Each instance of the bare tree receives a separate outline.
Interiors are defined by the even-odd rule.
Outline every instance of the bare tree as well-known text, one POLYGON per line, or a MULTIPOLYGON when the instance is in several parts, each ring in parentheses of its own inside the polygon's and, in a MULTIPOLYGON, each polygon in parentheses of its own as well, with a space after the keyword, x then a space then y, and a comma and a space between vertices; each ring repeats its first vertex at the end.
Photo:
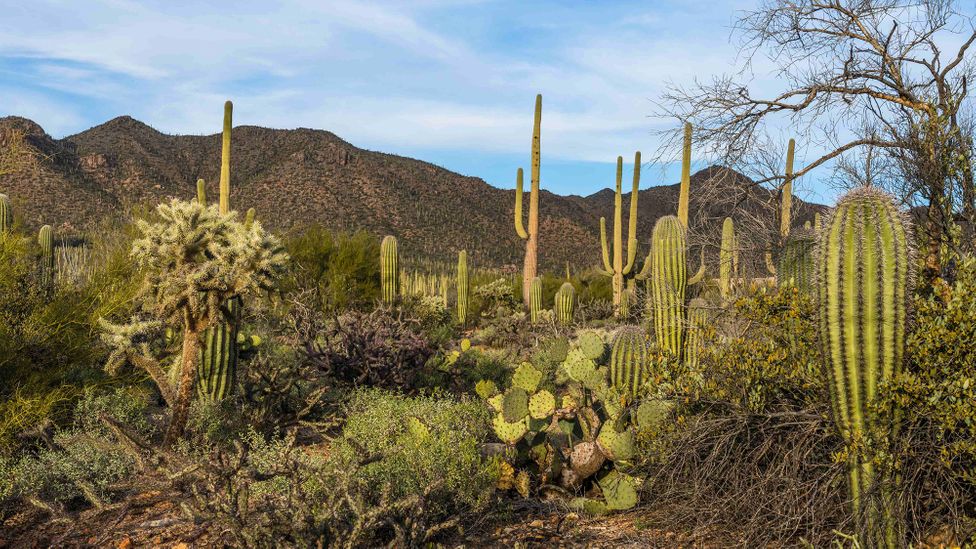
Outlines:
MULTIPOLYGON (((841 175, 859 164, 861 183, 887 182, 908 205, 925 207, 926 273, 931 280, 941 274, 940 249, 950 244, 955 214, 961 216, 970 232, 976 219, 976 193, 973 182, 971 125, 967 102, 967 79, 975 69, 967 53, 976 36, 972 21, 957 11, 950 0, 767 0, 756 10, 744 13, 734 26, 745 54, 742 70, 734 76, 721 76, 686 87, 671 86, 662 99, 666 114, 694 123, 698 145, 730 166, 740 164, 761 142, 765 127, 777 120, 788 121, 811 150, 820 150, 819 156, 794 172, 797 178, 825 164, 838 166, 841 175), (776 67, 775 74, 785 89, 771 98, 757 97, 747 87, 750 71, 758 54, 764 54, 776 67), (883 166, 886 176, 871 170, 883 166), (948 55, 941 50, 952 42, 948 55)), ((785 176, 781 173, 755 179, 757 184, 781 184, 785 176)))

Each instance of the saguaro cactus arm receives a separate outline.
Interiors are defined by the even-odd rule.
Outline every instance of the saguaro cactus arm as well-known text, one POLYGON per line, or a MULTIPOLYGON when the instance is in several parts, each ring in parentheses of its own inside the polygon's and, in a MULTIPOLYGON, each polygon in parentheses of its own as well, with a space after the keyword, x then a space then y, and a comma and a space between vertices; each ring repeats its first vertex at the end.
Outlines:
POLYGON ((613 276, 613 269, 609 255, 609 250, 606 233, 606 221, 605 217, 600 217, 600 233, 602 257, 604 269, 600 272, 606 276, 613 276))
POLYGON ((783 184, 780 208, 780 235, 783 240, 789 235, 791 223, 792 191, 793 167, 795 144, 794 138, 789 140, 787 156, 785 179, 783 184))
POLYGON ((686 229, 689 223, 690 174, 691 158, 692 125, 689 123, 685 123, 682 156, 682 172, 679 196, 678 213, 678 219, 686 229))
POLYGON ((641 158, 640 151, 635 151, 634 167, 628 226, 627 262, 623 270, 623 274, 628 274, 632 271, 638 250, 637 229, 638 200, 639 190, 641 158))
POLYGON ((522 168, 518 168, 516 182, 515 205, 515 211, 514 216, 515 228, 517 233, 521 239, 527 239, 528 235, 523 224, 523 205, 522 207, 524 190, 523 177, 523 172, 522 168))
POLYGON ((700 252, 700 265, 698 269, 694 275, 688 279, 687 283, 689 286, 697 284, 703 280, 706 271, 705 267, 704 248, 700 252))
POLYGON ((231 146, 232 115, 233 105, 229 100, 225 102, 224 110, 220 180, 219 210, 221 214, 229 214, 230 174, 231 146))

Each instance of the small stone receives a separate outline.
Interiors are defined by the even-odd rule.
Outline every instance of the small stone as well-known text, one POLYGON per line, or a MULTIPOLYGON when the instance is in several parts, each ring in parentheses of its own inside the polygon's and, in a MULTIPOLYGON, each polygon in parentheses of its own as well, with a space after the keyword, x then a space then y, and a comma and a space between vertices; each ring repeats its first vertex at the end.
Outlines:
POLYGON ((132 542, 131 538, 127 536, 127 537, 118 542, 116 546, 119 549, 130 549, 132 546, 132 542))
POLYGON ((529 523, 529 527, 536 528, 542 528, 544 525, 543 521, 538 519, 529 523))

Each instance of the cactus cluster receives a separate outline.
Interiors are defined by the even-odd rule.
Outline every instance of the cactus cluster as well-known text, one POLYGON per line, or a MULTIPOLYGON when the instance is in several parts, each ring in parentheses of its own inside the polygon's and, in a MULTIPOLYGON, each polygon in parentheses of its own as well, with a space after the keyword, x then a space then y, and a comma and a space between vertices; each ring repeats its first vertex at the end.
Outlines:
POLYGON ((907 217, 898 209, 892 197, 874 188, 861 188, 842 197, 819 237, 816 266, 818 279, 817 292, 819 333, 825 361, 834 420, 841 434, 853 448, 848 461, 849 483, 854 515, 866 521, 862 528, 867 545, 894 546, 897 522, 885 497, 890 480, 878 477, 872 448, 858 448, 866 441, 881 436, 893 436, 897 427, 895 417, 882 417, 873 412, 880 386, 902 371, 914 273, 914 254, 910 238, 911 230, 907 217))
POLYGON ((497 438, 517 451, 507 453, 499 488, 513 488, 524 496, 530 494, 533 479, 542 484, 558 484, 567 490, 584 492, 598 490, 603 498, 583 497, 573 499, 572 506, 598 513, 636 506, 641 479, 628 473, 635 454, 635 433, 652 422, 657 424, 667 416, 667 410, 648 420, 649 413, 633 413, 622 403, 635 396, 630 390, 643 375, 642 361, 650 355, 639 345, 646 342, 646 336, 636 327, 621 330, 614 338, 614 350, 608 354, 604 337, 594 332, 583 332, 573 344, 567 348, 554 379, 530 363, 522 363, 513 373, 510 387, 501 392, 491 381, 481 381, 476 386, 476 392, 485 399, 494 413, 493 427, 497 438), (626 389, 624 393, 614 385, 614 378, 626 389), (637 425, 640 417, 645 425, 637 425))

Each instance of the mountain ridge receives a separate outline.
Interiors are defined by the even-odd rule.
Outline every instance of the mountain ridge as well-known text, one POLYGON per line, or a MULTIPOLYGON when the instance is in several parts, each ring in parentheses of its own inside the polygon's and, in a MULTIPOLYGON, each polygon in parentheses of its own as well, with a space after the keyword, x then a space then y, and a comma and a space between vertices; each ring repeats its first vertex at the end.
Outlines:
MULTIPOLYGON (((309 128, 277 129, 245 125, 232 128, 232 204, 242 210, 254 206, 261 221, 283 231, 318 222, 333 230, 367 230, 378 235, 393 234, 401 240, 403 253, 450 261, 458 249, 467 249, 470 258, 479 265, 520 265, 524 247, 513 228, 514 191, 491 186, 481 178, 458 174, 427 161, 358 148, 330 131, 309 128)), ((172 197, 187 199, 195 196, 195 180, 204 178, 209 196, 216 198, 220 159, 220 135, 168 135, 130 116, 119 116, 76 134, 55 140, 33 121, 19 117, 0 117, 0 140, 13 138, 17 131, 36 154, 31 166, 0 176, 0 191, 10 196, 26 226, 33 229, 45 222, 68 231, 82 231, 137 204, 153 204, 172 197)), ((587 196, 558 195, 544 189, 540 198, 540 260, 546 268, 561 266, 567 261, 581 269, 600 262, 599 217, 605 215, 612 226, 614 192, 607 187, 587 196)), ((657 217, 676 211, 678 184, 646 187, 640 190, 638 231, 644 244, 657 217)), ((695 187, 729 175, 748 189, 748 179, 726 168, 708 167, 692 176, 692 215, 716 209, 695 199, 695 187)), ((746 191, 754 209, 770 203, 770 191, 756 188, 746 191)), ((796 199, 798 224, 810 217, 817 207, 796 199)), ((720 211, 706 218, 704 230, 714 232, 712 217, 723 218, 720 211)))

